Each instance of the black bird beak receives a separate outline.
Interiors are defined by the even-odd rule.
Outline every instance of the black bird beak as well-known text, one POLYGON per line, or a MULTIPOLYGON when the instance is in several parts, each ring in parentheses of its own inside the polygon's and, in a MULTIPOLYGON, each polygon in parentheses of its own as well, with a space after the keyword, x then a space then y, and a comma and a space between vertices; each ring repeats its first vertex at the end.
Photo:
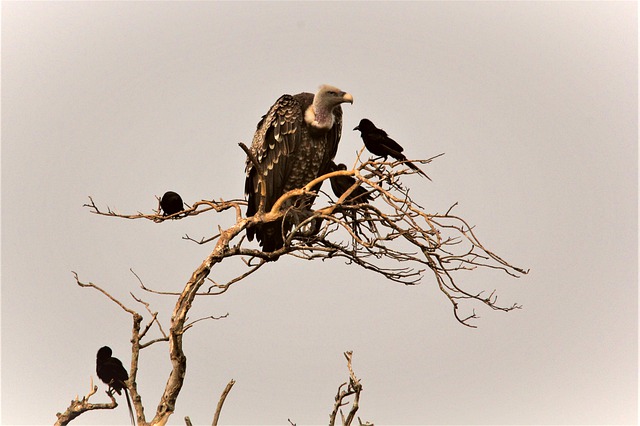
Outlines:
POLYGON ((356 126, 353 130, 355 131, 356 130, 360 130, 359 126, 356 126))

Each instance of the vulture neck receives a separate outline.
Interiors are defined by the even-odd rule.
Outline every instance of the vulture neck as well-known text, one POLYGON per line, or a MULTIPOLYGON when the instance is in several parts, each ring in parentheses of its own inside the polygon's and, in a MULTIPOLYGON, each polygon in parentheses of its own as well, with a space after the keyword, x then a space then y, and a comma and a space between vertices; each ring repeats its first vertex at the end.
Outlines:
POLYGON ((320 130, 328 131, 332 128, 334 123, 333 108, 329 109, 325 106, 318 102, 314 98, 314 102, 305 112, 305 122, 314 128, 320 130))

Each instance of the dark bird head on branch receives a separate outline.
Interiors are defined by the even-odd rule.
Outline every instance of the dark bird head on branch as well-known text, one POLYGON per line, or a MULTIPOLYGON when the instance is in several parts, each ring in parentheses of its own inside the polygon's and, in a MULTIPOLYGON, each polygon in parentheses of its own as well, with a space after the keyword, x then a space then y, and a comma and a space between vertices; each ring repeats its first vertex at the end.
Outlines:
POLYGON ((177 213, 183 210, 183 201, 180 195, 175 192, 171 191, 167 191, 162 197, 160 201, 160 206, 163 212, 163 216, 169 216, 173 214, 177 213))

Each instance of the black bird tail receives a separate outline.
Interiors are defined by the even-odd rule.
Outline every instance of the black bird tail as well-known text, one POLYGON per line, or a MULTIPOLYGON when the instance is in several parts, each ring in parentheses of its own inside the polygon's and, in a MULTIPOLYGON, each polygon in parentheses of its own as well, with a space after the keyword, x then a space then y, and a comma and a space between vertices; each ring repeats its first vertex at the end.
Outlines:
POLYGON ((420 168, 410 161, 407 160, 406 162, 407 166, 418 172, 420 174, 426 178, 431 181, 430 177, 423 172, 420 168))
POLYGON ((426 178, 431 181, 431 180, 427 174, 425 173, 417 166, 406 158, 406 156, 399 151, 394 151, 396 150, 389 149, 389 155, 391 155, 396 160, 405 162, 406 165, 416 171, 420 174, 426 178))
POLYGON ((132 405, 130 399, 129 393, 127 388, 125 386, 124 390, 128 407, 131 421, 132 426, 135 426, 135 417, 133 413, 132 405))

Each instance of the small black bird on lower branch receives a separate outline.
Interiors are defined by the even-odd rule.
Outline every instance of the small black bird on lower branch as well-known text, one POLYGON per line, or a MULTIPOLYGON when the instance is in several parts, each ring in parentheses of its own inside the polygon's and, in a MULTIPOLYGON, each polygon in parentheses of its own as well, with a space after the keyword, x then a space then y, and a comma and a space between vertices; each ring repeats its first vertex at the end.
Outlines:
POLYGON ((125 383, 129 377, 127 372, 120 360, 112 356, 112 351, 110 347, 104 345, 97 353, 96 371, 97 375, 103 382, 109 386, 108 391, 111 395, 114 390, 119 395, 121 395, 121 391, 124 390, 129 410, 132 425, 135 425, 135 419, 127 387, 125 383))
POLYGON ((402 153, 403 147, 389 137, 387 133, 382 129, 378 128, 368 119, 364 118, 360 122, 353 130, 359 130, 365 146, 372 154, 383 157, 386 161, 388 155, 399 161, 405 161, 407 166, 415 170, 428 179, 431 180, 420 168, 408 160, 402 153))

